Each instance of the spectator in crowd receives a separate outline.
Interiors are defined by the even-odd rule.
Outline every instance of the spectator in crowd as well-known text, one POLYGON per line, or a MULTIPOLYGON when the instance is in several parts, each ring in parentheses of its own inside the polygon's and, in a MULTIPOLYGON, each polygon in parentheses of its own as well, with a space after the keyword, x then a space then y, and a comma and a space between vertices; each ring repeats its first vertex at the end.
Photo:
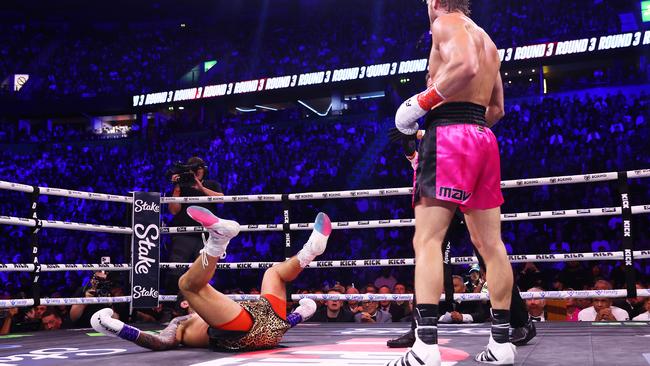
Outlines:
POLYGON ((643 303, 645 312, 640 314, 633 318, 634 321, 650 321, 650 298, 646 297, 643 303))
POLYGON ((526 262, 518 277, 517 284, 521 289, 539 287, 543 285, 544 280, 543 276, 541 272, 536 265, 532 262, 526 262))
MULTIPOLYGON (((481 302, 471 301, 460 301, 454 300, 451 304, 451 308, 448 308, 448 301, 441 302, 440 314, 444 314, 439 318, 439 322, 444 323, 454 323, 458 324, 465 323, 481 323, 486 321, 487 315, 487 310, 486 305, 481 302)), ((461 276, 455 275, 452 277, 454 292, 454 294, 461 294, 466 292, 466 286, 461 276)))
POLYGON ((563 289, 568 287, 582 290, 589 284, 590 280, 590 273, 584 269, 582 263, 577 261, 569 261, 565 263, 565 268, 559 273, 558 280, 562 285, 563 289))
POLYGON ((12 324, 13 319, 18 313, 18 308, 9 308, 7 309, 3 309, 0 313, 0 323, 1 321, 0 330, 0 335, 4 335, 9 334, 12 324))
MULTIPOLYGON (((74 297, 84 297, 88 298, 101 297, 112 297, 111 290, 113 286, 108 273, 104 271, 96 271, 86 285, 78 289, 74 297)), ((71 306, 69 314, 71 323, 76 327, 80 327, 84 328, 91 327, 90 323, 90 319, 93 314, 106 306, 99 304, 94 305, 82 304, 76 304, 71 306)), ((116 312, 112 315, 117 318, 119 317, 118 313, 116 312)))
MULTIPOLYGON (((567 300, 567 321, 573 322, 577 322, 580 311, 589 307, 592 305, 592 300, 588 298, 571 298, 567 300)), ((572 290, 571 288, 567 290, 572 290)))
MULTIPOLYGON (((355 300, 350 300, 346 302, 345 308, 351 313, 355 315, 360 312, 363 311, 363 307, 362 307, 360 302, 355 300)), ((359 290, 352 286, 349 286, 346 291, 346 294, 353 295, 359 294, 359 290)))
MULTIPOLYGON (((637 297, 633 298, 613 299, 613 305, 620 308, 624 310, 629 314, 630 318, 636 317, 645 311, 645 307, 644 303, 645 298, 641 297, 637 297)), ((645 289, 641 283, 636 283, 636 289, 639 290, 645 289)))
POLYGON ((386 311, 379 309, 379 303, 376 301, 363 301, 362 303, 363 311, 358 313, 354 315, 354 321, 358 323, 387 323, 392 322, 392 317, 390 313, 386 311))
POLYGON ((391 267, 383 267, 381 274, 374 282, 374 286, 379 289, 383 286, 387 287, 389 291, 388 293, 391 293, 394 287, 397 282, 397 280, 393 275, 391 267))
MULTIPOLYGON (((324 306, 319 307, 309 321, 314 322, 353 322, 354 318, 353 314, 343 306, 343 301, 339 300, 326 300, 324 306)), ((337 289, 330 289, 326 294, 339 295, 343 294, 337 289)))
POLYGON ((376 294, 378 291, 377 287, 375 285, 371 284, 367 284, 365 287, 365 293, 368 294, 376 294))
MULTIPOLYGON (((408 301, 392 301, 390 304, 389 311, 391 314, 393 322, 407 322, 411 321, 412 309, 412 304, 408 301)), ((406 286, 402 283, 399 282, 394 285, 393 293, 398 294, 406 294, 406 286)))
MULTIPOLYGON (((546 322, 546 309, 545 311, 546 303, 546 299, 527 299, 526 303, 528 310, 529 315, 533 321, 542 322, 546 322)), ((533 287, 529 289, 528 288, 528 292, 543 292, 544 290, 538 287, 533 287)))
POLYGON ((42 322, 42 326, 43 330, 49 330, 47 331, 53 330, 66 329, 70 327, 69 323, 64 321, 60 313, 56 309, 52 308, 45 311, 42 316, 41 320, 42 322))
MULTIPOLYGON (((629 314, 624 310, 614 306, 612 306, 612 298, 593 298, 593 306, 587 308, 580 311, 578 315, 578 321, 625 321, 630 319, 629 314)), ((594 290, 611 290, 612 286, 608 281, 600 280, 594 284, 594 290)))
POLYGON ((470 267, 468 274, 468 280, 465 284, 466 288, 466 292, 476 293, 481 291, 484 283, 484 280, 480 266, 477 264, 475 264, 470 267))

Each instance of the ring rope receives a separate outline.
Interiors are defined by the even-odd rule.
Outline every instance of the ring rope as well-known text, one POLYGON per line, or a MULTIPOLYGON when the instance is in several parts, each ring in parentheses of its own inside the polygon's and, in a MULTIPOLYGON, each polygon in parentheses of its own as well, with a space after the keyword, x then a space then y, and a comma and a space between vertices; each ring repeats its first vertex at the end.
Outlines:
MULTIPOLYGON (((627 290, 623 289, 618 289, 614 290, 593 290, 571 291, 551 291, 529 292, 520 292, 522 299, 559 299, 582 298, 622 298, 627 297, 627 290)), ((413 294, 294 294, 290 296, 292 300, 299 300, 303 298, 308 298, 319 301, 335 300, 350 301, 409 301, 413 299, 413 294)), ((454 294, 454 300, 465 301, 481 301, 490 300, 489 293, 463 293, 461 294, 454 294)), ((650 289, 637 289, 637 297, 650 297, 650 289)), ((441 300, 446 299, 443 293, 441 300)))
POLYGON ((102 232, 107 233, 132 234, 133 230, 128 227, 113 226, 94 224, 70 222, 65 221, 47 220, 37 220, 25 218, 6 216, 0 216, 0 224, 33 227, 37 226, 37 223, 40 222, 42 228, 51 228, 79 231, 102 232))
MULTIPOLYGON (((560 299, 583 298, 627 298, 627 290, 623 289, 615 290, 599 290, 563 291, 520 292, 522 299, 560 299)), ((343 301, 409 301, 413 299, 413 294, 292 294, 291 299, 295 301, 305 298, 309 298, 316 301, 338 300, 343 301)), ((101 304, 126 303, 131 301, 131 296, 123 296, 119 297, 57 298, 41 298, 41 305, 53 306, 83 304, 101 304)), ((483 301, 490 300, 489 293, 463 293, 454 295, 454 300, 461 301, 483 301)), ((29 307, 34 305, 33 299, 14 299, 12 300, 0 300, 0 308, 17 307, 29 307)), ((236 301, 246 301, 259 299, 260 295, 252 294, 227 294, 226 296, 236 301)), ((159 301, 168 302, 177 300, 175 295, 159 295, 159 301)), ((637 297, 650 297, 650 289, 637 289, 637 297)), ((443 293, 441 300, 446 299, 443 293)))
MULTIPOLYGON (((501 181, 501 189, 515 188, 529 186, 555 185, 585 183, 608 181, 613 181, 618 179, 618 172, 603 173, 535 178, 501 181)), ((378 197, 408 195, 412 194, 412 187, 402 187, 400 188, 394 188, 363 190, 357 190, 318 192, 295 193, 287 195, 290 201, 309 200, 353 198, 368 197, 378 197)), ((208 197, 204 196, 194 197, 167 197, 161 198, 161 203, 199 203, 222 202, 244 202, 267 201, 280 201, 281 195, 273 194, 267 195, 230 196, 208 197)), ((650 177, 650 169, 626 171, 629 179, 650 177)))
MULTIPOLYGON (((98 193, 64 189, 47 187, 38 187, 40 194, 45 195, 55 196, 76 198, 100 201, 113 202, 132 203, 133 197, 98 193)), ((29 193, 34 193, 34 187, 27 185, 12 182, 0 181, 0 189, 29 193)))
MULTIPOLYGON (((617 180, 617 172, 548 177, 501 181, 501 188, 514 188, 526 186, 554 185, 617 180)), ((330 199, 339 198, 373 197, 403 195, 412 195, 412 186, 403 188, 395 188, 364 190, 301 193, 288 195, 288 200, 330 199)), ((207 197, 161 197, 161 203, 188 203, 231 202, 282 201, 281 194, 265 194, 263 195, 250 195, 207 197)), ((47 187, 39 187, 40 194, 103 201, 132 203, 132 197, 126 196, 90 192, 47 187)), ((4 181, 0 181, 0 189, 30 193, 34 192, 34 187, 23 184, 4 181)), ((626 171, 629 179, 650 177, 650 169, 641 169, 626 171)))
MULTIPOLYGON (((598 261, 603 260, 616 261, 625 259, 623 251, 605 252, 566 253, 558 254, 543 254, 509 255, 509 262, 516 263, 534 262, 539 263, 554 263, 568 261, 598 261)), ((365 259, 317 261, 312 262, 305 268, 337 268, 391 266, 411 266, 415 264, 415 258, 397 258, 393 259, 365 259)), ((41 272, 88 271, 102 270, 107 271, 127 271, 131 269, 130 264, 40 264, 41 272)), ((280 262, 223 262, 217 264, 217 269, 224 270, 261 269, 267 269, 280 262)), ((32 272, 35 268, 35 264, 0 264, 0 272, 32 272)), ((450 263, 456 265, 474 264, 479 262, 476 256, 450 257, 450 263)), ((160 263, 161 269, 187 269, 192 263, 170 263, 160 263)), ((635 259, 650 259, 650 250, 633 251, 635 259)))
MULTIPOLYGON (((622 207, 603 207, 597 208, 545 211, 500 214, 502 221, 511 221, 536 220, 554 218, 595 217, 602 216, 614 216, 622 214, 622 207)), ((332 222, 332 229, 366 229, 379 228, 410 227, 415 226, 415 219, 391 219, 387 220, 368 220, 341 222, 332 222)), ((175 227, 161 227, 161 233, 168 234, 181 234, 203 232, 207 232, 202 226, 177 226, 175 227)), ((254 224, 252 225, 240 225, 240 232, 282 231, 282 224, 254 224)), ((313 229, 313 223, 297 223, 289 225, 291 231, 304 231, 313 229)), ((632 214, 650 213, 650 204, 645 205, 631 206, 632 214)))

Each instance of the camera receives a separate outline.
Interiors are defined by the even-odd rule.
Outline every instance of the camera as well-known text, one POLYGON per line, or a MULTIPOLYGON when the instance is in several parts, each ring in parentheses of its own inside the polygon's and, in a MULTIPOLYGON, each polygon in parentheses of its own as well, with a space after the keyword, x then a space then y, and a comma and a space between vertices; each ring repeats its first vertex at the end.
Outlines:
POLYGON ((172 167, 168 169, 165 175, 168 180, 171 180, 172 176, 177 175, 179 176, 178 180, 173 182, 177 184, 182 188, 189 188, 195 184, 195 173, 200 169, 204 169, 207 173, 207 167, 205 163, 200 159, 196 158, 192 158, 188 163, 178 162, 174 163, 172 167))
POLYGON ((111 280, 106 276, 101 276, 96 272, 91 279, 90 284, 90 289, 94 290, 94 297, 111 297, 112 295, 111 291, 113 284, 111 280))

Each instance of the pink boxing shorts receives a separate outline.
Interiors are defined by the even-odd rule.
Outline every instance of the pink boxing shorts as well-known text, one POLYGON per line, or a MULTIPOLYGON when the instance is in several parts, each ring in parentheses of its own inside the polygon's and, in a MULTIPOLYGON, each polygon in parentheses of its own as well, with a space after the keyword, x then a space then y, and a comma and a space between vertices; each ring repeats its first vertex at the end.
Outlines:
POLYGON ((501 191, 500 157, 496 138, 484 121, 485 108, 471 103, 450 103, 449 107, 444 105, 431 112, 433 116, 419 147, 419 161, 414 184, 413 205, 415 206, 422 196, 457 203, 462 212, 473 209, 491 209, 501 206, 504 201, 501 191), (458 122, 463 119, 467 122, 458 122))

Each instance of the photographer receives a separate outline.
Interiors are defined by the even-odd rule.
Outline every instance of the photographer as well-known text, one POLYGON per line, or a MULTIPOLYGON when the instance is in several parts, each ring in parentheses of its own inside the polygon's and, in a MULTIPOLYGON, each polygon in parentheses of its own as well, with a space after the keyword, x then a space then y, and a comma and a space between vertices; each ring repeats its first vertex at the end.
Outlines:
MULTIPOLYGON (((112 282, 105 271, 96 271, 93 275, 89 283, 85 286, 78 289, 74 296, 75 297, 111 297, 112 282)), ((107 306, 100 304, 93 305, 79 304, 71 305, 70 314, 69 314, 71 323, 76 327, 85 328, 90 327, 90 319, 92 314, 107 306)))
MULTIPOLYGON (((167 173, 168 178, 174 183, 172 197, 216 196, 223 196, 221 185, 216 181, 205 179, 207 175, 207 165, 200 157, 191 157, 186 164, 177 163, 167 173)), ((171 246, 169 250, 169 262, 186 263, 191 262, 198 256, 199 252, 204 246, 202 234, 198 233, 171 235, 171 246)), ((170 226, 195 226, 196 222, 189 217, 185 211, 189 204, 169 203, 168 208, 170 213, 174 215, 170 226)), ((170 294, 178 291, 178 279, 182 273, 181 271, 169 271, 165 282, 165 288, 170 294)), ((210 203, 197 204, 214 212, 216 204, 210 203)))

